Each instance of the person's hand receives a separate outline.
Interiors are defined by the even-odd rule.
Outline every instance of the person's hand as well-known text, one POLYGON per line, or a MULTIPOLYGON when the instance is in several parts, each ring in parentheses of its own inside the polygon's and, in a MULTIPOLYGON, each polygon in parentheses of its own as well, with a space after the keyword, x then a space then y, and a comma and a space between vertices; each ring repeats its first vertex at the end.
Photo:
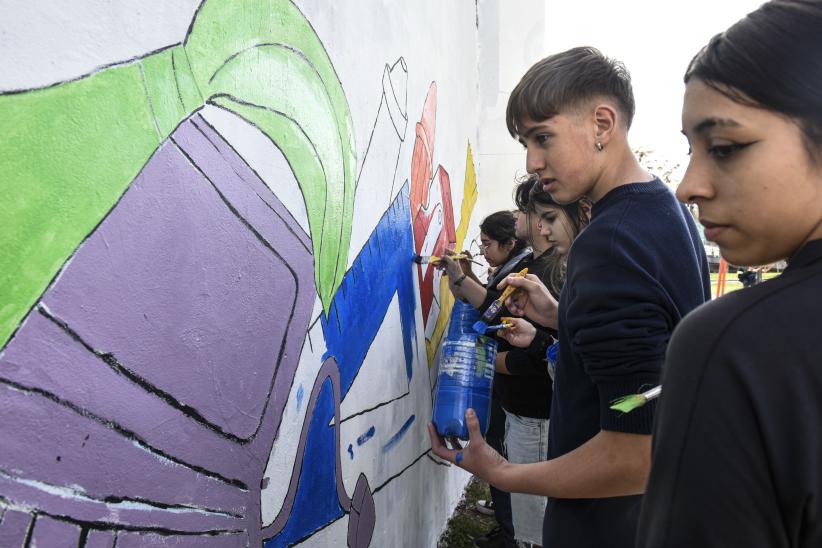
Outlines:
POLYGON ((455 281, 461 278, 464 274, 460 264, 449 256, 450 255, 443 254, 440 261, 438 262, 436 266, 444 270, 450 281, 455 281))
POLYGON ((536 329, 533 324, 522 318, 504 318, 502 320, 512 325, 508 328, 499 330, 497 334, 513 346, 520 348, 527 348, 532 342, 536 335, 536 329))
POLYGON ((449 449, 438 434, 433 424, 429 423, 428 428, 434 454, 447 461, 453 463, 487 482, 491 482, 495 474, 507 462, 501 455, 485 442, 479 429, 479 422, 473 409, 467 409, 465 415, 466 423, 469 435, 469 441, 467 446, 463 447, 455 441, 456 449, 449 449))
POLYGON ((465 258, 459 260, 459 264, 462 272, 468 276, 473 276, 473 272, 472 270, 471 263, 473 256, 469 250, 463 250, 460 254, 465 256, 465 258))
POLYGON ((538 277, 532 274, 528 274, 524 277, 509 275, 498 284, 498 289, 503 289, 509 285, 519 289, 506 300, 505 305, 514 315, 527 317, 543 326, 557 329, 557 312, 558 304, 547 288, 538 277))

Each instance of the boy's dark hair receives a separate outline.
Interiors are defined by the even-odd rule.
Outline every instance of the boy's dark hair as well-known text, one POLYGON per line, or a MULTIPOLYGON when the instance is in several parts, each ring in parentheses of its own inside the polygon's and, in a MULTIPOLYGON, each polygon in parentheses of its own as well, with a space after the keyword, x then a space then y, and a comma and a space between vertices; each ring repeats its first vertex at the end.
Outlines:
POLYGON ((614 99, 624 119, 626 130, 630 128, 635 111, 635 106, 630 75, 623 63, 606 57, 594 47, 578 47, 545 58, 533 65, 526 73, 511 93, 506 109, 506 122, 510 134, 515 138, 519 135, 518 126, 524 119, 539 121, 550 118, 569 108, 574 108, 584 101, 600 96, 606 96, 614 99))
POLYGON ((781 113, 799 122, 806 146, 812 158, 820 159, 822 142, 822 3, 817 0, 774 0, 763 5, 711 40, 691 61, 684 78, 686 84, 694 77, 736 102, 781 113))
POLYGON ((480 230, 490 238, 504 245, 510 241, 514 241, 515 245, 509 256, 516 254, 523 250, 526 246, 526 242, 517 238, 515 232, 515 220, 513 214, 509 211, 498 211, 487 216, 480 224, 480 230))

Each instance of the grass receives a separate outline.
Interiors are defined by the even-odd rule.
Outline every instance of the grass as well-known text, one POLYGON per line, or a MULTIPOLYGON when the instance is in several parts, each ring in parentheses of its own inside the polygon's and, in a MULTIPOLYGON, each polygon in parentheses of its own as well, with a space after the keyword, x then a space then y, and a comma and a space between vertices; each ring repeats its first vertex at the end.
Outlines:
POLYGON ((472 478, 466 488, 463 498, 458 505, 439 540, 437 548, 474 548, 474 539, 484 536, 496 526, 496 522, 493 517, 481 514, 475 510, 475 503, 480 499, 488 500, 490 496, 488 485, 477 478, 472 478))

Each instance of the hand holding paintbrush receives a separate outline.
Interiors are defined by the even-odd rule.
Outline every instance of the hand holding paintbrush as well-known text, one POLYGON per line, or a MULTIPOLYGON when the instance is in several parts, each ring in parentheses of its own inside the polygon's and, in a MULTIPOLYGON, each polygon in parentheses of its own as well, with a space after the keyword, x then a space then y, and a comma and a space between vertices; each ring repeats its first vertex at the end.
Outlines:
POLYGON ((497 289, 507 289, 512 287, 519 290, 507 297, 504 304, 512 313, 518 316, 524 316, 545 327, 557 329, 557 320, 558 302, 551 294, 547 288, 538 277, 532 274, 528 274, 524 276, 509 275, 498 284, 497 289))
MULTIPOLYGON (((474 330, 480 334, 484 334, 488 329, 489 325, 496 317, 499 313, 507 299, 513 295, 517 291, 516 287, 509 285, 495 301, 493 301, 483 313, 480 320, 473 325, 474 330)), ((509 277, 524 277, 529 270, 526 268, 509 277)))

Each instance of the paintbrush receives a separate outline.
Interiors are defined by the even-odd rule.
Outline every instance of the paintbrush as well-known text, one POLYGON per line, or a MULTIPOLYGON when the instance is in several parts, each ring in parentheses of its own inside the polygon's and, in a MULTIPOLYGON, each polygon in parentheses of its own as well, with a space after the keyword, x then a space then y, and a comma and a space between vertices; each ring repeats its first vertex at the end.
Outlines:
MULTIPOLYGON (((412 260, 418 264, 436 264, 442 260, 442 257, 434 255, 427 256, 423 256, 415 254, 412 260)), ((483 264, 472 259, 467 255, 462 254, 448 256, 454 260, 468 260, 475 264, 481 265, 483 264)))
MULTIPOLYGON (((482 315, 480 320, 476 322, 472 326, 475 332, 482 334, 487 330, 489 325, 497 315, 504 304, 505 301, 517 288, 510 285, 505 288, 500 296, 494 301, 489 306, 482 315)), ((528 273, 528 269, 525 268, 513 276, 523 277, 528 273)))
POLYGON ((662 388, 661 384, 647 391, 641 393, 620 397, 613 401, 610 409, 626 413, 643 406, 649 401, 658 398, 661 394, 662 388))
MULTIPOLYGON (((498 330, 502 330, 510 328, 513 324, 508 322, 503 318, 500 324, 484 327, 484 332, 478 334, 484 334, 489 331, 498 330)), ((473 327, 476 331, 478 324, 484 322, 476 322, 473 327)))

